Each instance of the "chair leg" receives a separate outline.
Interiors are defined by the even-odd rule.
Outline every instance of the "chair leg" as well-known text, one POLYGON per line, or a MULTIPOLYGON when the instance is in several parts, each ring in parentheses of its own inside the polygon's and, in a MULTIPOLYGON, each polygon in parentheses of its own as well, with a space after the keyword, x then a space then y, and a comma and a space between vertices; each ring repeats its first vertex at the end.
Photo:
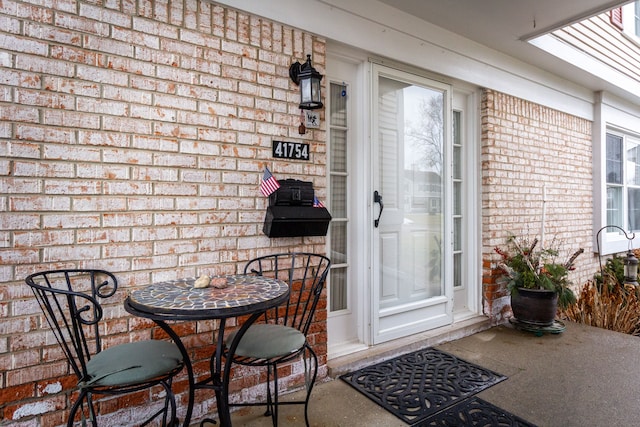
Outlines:
POLYGON ((81 412, 82 425, 85 426, 87 422, 83 407, 83 401, 86 400, 90 424, 94 427, 98 427, 94 408, 91 393, 86 391, 85 389, 81 389, 78 398, 74 403, 70 411, 67 423, 67 427, 73 427, 76 414, 79 408, 81 412))
MULTIPOLYGON (((81 411, 82 426, 86 426, 89 420, 91 426, 98 427, 97 417, 93 403, 91 392, 81 390, 78 398, 74 403, 71 409, 67 423, 67 427, 73 427, 76 414, 79 408, 81 411), (88 419, 87 421, 83 407, 83 400, 87 401, 88 419)), ((158 417, 162 412, 162 426, 168 426, 173 427, 178 425, 177 412, 175 398, 172 388, 172 379, 160 382, 165 391, 165 396, 164 409, 157 412, 144 422, 141 426, 146 426, 158 417)))
POLYGON ((79 407, 81 403, 82 399, 84 399, 84 393, 82 390, 77 400, 74 403, 71 409, 69 414, 67 423, 67 427, 73 427, 73 424, 76 412, 79 407))
POLYGON ((163 417, 163 426, 168 426, 173 427, 178 425, 178 421, 176 415, 176 407, 175 396, 172 391, 172 380, 171 378, 167 381, 161 383, 165 390, 166 395, 165 398, 165 409, 163 417), (170 416, 167 424, 167 415, 170 406, 170 416))
POLYGON ((267 365, 267 380, 266 384, 267 388, 267 407, 264 416, 270 416, 273 414, 272 405, 273 405, 272 401, 271 388, 271 365, 267 365))
POLYGON ((174 419, 173 408, 173 407, 170 400, 169 393, 165 384, 164 383, 162 384, 165 389, 165 393, 166 393, 165 397, 164 408, 162 419, 162 426, 173 426, 174 419), (171 407, 172 412, 168 418, 169 412, 169 407, 171 407))
POLYGON ((162 414, 162 427, 174 427, 178 425, 178 421, 176 415, 176 409, 175 396, 172 390, 172 380, 170 377, 168 380, 158 383, 165 389, 165 394, 164 407, 151 416, 139 426, 142 427, 149 425, 157 419, 160 414, 162 414))
POLYGON ((273 404, 272 415, 272 419, 273 427, 278 427, 278 411, 279 410, 278 403, 278 379, 277 366, 275 363, 273 366, 274 388, 273 404))
POLYGON ((267 367, 267 410, 264 415, 267 416, 271 416, 272 420, 273 427, 277 427, 278 419, 278 384, 277 365, 273 365, 269 364, 267 367), (273 381, 273 391, 272 393, 271 387, 271 383, 273 381), (273 371, 273 379, 271 379, 273 371))
MULTIPOLYGON (((318 367, 318 362, 316 354, 310 346, 306 346, 306 350, 308 350, 313 358, 311 360, 313 372, 310 379, 308 376, 305 380, 307 383, 307 393, 304 405, 304 409, 305 421, 307 427, 311 426, 310 425, 308 415, 308 406, 312 390, 315 384, 315 381, 317 377, 318 367)), ((307 360, 305 357, 305 370, 306 372, 306 366, 307 360)))

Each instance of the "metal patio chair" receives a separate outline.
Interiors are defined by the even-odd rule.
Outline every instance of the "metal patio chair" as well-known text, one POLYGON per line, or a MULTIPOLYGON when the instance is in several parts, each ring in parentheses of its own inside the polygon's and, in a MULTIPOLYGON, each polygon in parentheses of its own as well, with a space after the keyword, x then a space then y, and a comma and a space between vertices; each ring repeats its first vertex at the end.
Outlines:
MULTIPOLYGON (((291 295, 287 303, 265 313, 264 323, 256 323, 250 326, 240 340, 234 353, 233 362, 243 365, 267 367, 267 395, 266 402, 250 403, 235 403, 229 406, 268 406, 264 416, 271 416, 274 427, 278 425, 278 405, 304 404, 305 423, 309 427, 308 406, 312 389, 317 376, 318 366, 317 357, 307 338, 314 314, 324 287, 331 262, 326 256, 310 253, 287 253, 264 256, 249 261, 245 266, 244 273, 261 275, 282 280, 290 286, 291 295), (305 370, 306 395, 305 400, 280 402, 278 396, 278 365, 291 361, 301 356, 304 362, 305 370), (271 389, 271 378, 273 378, 273 393, 271 389)), ((233 342, 232 333, 227 339, 227 343, 233 342)))
POLYGON ((29 275, 25 280, 32 290, 56 339, 63 351, 73 372, 78 378, 77 390, 79 394, 72 406, 66 425, 72 427, 79 409, 82 426, 88 424, 97 427, 97 413, 93 395, 115 395, 129 393, 160 385, 165 389, 164 405, 141 425, 146 425, 161 415, 164 426, 177 424, 175 398, 171 388, 173 377, 184 367, 181 353, 172 342, 160 340, 150 340, 121 344, 103 348, 100 332, 104 313, 101 302, 114 295, 117 289, 117 281, 114 275, 106 271, 89 269, 70 269, 39 272, 29 275))

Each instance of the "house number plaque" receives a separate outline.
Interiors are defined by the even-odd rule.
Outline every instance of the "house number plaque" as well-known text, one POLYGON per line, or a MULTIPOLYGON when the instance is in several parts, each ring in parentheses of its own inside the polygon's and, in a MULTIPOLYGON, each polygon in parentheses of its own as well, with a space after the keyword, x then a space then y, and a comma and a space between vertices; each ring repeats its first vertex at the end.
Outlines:
POLYGON ((299 160, 309 160, 309 144, 307 143, 289 142, 272 140, 272 156, 275 158, 281 158, 299 160))

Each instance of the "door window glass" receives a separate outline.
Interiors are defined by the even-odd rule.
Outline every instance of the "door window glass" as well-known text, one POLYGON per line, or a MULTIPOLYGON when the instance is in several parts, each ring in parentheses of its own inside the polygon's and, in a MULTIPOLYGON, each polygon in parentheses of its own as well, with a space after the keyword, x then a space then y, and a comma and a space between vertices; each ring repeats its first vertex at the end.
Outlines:
POLYGON ((378 103, 379 185, 384 203, 380 225, 381 271, 380 308, 388 308, 421 301, 444 294, 442 273, 443 257, 443 198, 444 94, 442 90, 380 76, 378 84, 379 92, 378 103))
POLYGON ((347 191, 348 175, 347 171, 348 153, 347 139, 348 135, 348 120, 346 96, 347 86, 343 84, 332 83, 330 85, 330 97, 329 120, 330 133, 329 172, 330 204, 332 219, 330 226, 330 247, 332 263, 329 282, 329 311, 334 312, 348 309, 349 284, 347 280, 348 262, 348 229, 347 206, 348 196, 347 191))

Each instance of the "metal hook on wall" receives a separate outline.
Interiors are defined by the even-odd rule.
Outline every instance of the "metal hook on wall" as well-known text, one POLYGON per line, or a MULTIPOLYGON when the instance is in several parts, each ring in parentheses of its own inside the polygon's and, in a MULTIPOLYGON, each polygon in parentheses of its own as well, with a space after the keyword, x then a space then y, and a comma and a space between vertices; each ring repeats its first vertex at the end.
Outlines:
POLYGON ((602 264, 602 259, 600 247, 600 233, 604 230, 608 228, 614 228, 619 230, 623 233, 625 237, 629 242, 629 247, 628 251, 631 252, 632 246, 632 242, 635 238, 635 233, 631 233, 631 237, 623 228, 613 225, 606 225, 597 232, 596 236, 596 240, 598 252, 598 256, 600 269, 600 274, 604 277, 603 269, 602 264))

